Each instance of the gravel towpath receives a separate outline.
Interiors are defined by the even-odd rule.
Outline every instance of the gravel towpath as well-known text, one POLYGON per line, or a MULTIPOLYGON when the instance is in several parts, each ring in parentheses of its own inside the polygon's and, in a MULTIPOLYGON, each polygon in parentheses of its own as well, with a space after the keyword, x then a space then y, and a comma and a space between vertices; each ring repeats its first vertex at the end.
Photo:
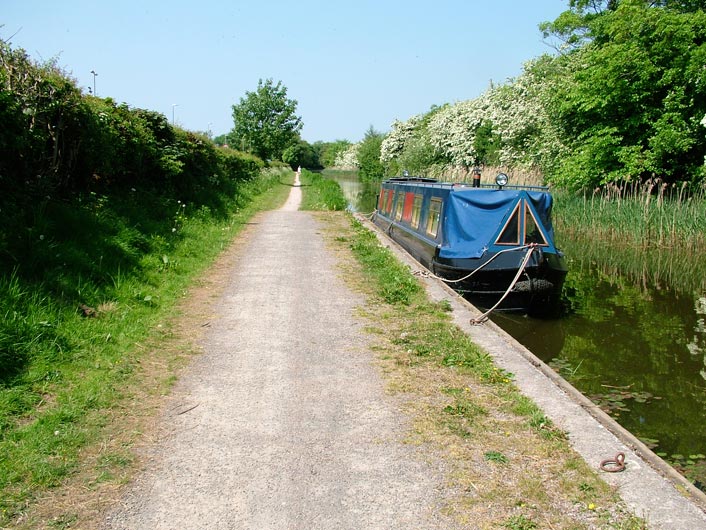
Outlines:
POLYGON ((369 529, 452 528, 439 513, 440 472, 414 448, 402 443, 409 426, 394 399, 386 395, 365 335, 353 313, 362 300, 345 286, 334 254, 326 248, 321 227, 312 214, 297 211, 301 189, 295 186, 284 209, 260 215, 242 239, 243 248, 225 291, 216 304, 201 356, 195 359, 176 386, 159 431, 166 434, 148 451, 148 465, 104 523, 105 529, 369 529))

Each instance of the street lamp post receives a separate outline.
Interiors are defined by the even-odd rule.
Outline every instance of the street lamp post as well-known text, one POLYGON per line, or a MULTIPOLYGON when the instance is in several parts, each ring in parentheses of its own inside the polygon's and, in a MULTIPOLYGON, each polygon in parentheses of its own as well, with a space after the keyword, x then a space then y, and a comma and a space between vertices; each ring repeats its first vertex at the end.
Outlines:
POLYGON ((179 104, 172 104, 172 124, 174 127, 175 121, 175 107, 179 106, 177 105, 179 104))
POLYGON ((96 77, 98 74, 93 70, 91 70, 91 74, 93 75, 93 95, 96 96, 97 96, 96 91, 96 77))

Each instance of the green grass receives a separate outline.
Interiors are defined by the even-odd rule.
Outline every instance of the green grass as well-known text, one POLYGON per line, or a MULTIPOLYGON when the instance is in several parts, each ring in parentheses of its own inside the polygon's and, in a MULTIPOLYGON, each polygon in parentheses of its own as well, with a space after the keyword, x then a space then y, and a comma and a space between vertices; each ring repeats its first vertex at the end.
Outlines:
POLYGON ((518 515, 514 516, 511 516, 503 525, 504 528, 511 530, 533 530, 538 528, 536 523, 530 519, 523 515, 518 515))
MULTIPOLYGON (((290 188, 280 185, 281 173, 267 173, 252 181, 240 183, 236 194, 207 205, 182 204, 179 200, 136 193, 121 197, 84 197, 72 204, 49 204, 39 211, 31 227, 12 244, 15 254, 22 250, 20 265, 0 277, 0 447, 0 527, 13 520, 37 495, 60 484, 78 468, 84 448, 100 440, 101 432, 115 410, 123 410, 135 377, 152 356, 140 345, 152 335, 171 333, 162 323, 172 315, 191 282, 219 255, 256 211, 274 207, 283 201, 290 188)), ((109 467, 123 466, 126 455, 108 455, 101 465, 109 467)))
POLYGON ((327 179, 320 174, 312 172, 307 170, 303 170, 301 176, 301 183, 304 190, 303 198, 300 210, 317 211, 341 211, 346 209, 347 203, 342 193, 339 185, 333 180, 327 179))
POLYGON ((488 462, 492 462, 498 464, 507 464, 509 461, 507 457, 503 453, 496 451, 488 451, 484 453, 484 457, 488 462))
POLYGON ((380 287, 378 292, 384 301, 389 304, 400 304, 409 305, 414 297, 420 294, 421 288, 418 282, 410 273, 409 269, 401 264, 388 249, 383 249, 379 244, 374 234, 362 226, 359 222, 354 221, 355 236, 351 243, 351 249, 364 268, 366 275, 380 287))

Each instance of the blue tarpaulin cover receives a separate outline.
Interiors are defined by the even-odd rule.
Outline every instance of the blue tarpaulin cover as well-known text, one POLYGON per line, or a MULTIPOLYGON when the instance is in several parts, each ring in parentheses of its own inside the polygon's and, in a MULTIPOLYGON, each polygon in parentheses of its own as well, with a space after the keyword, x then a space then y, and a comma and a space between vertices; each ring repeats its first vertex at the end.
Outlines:
POLYGON ((532 207, 548 243, 553 247, 553 230, 550 219, 552 203, 552 196, 547 192, 519 190, 479 189, 460 189, 450 193, 443 212, 442 245, 438 255, 443 258, 480 258, 486 250, 492 246, 505 222, 512 213, 517 202, 524 198, 532 207))

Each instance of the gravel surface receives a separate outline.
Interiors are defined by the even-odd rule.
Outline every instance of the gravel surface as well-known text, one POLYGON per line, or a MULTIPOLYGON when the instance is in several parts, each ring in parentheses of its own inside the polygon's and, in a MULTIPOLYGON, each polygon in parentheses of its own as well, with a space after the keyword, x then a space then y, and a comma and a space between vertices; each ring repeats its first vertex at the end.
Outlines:
POLYGON ((241 241, 245 245, 224 294, 216 304, 201 356, 197 357, 176 386, 159 430, 165 435, 149 451, 146 469, 129 488, 120 505, 105 519, 105 529, 364 529, 453 528, 438 511, 444 483, 439 470, 416 448, 402 443, 409 425, 394 399, 386 395, 365 335, 353 311, 363 301, 343 284, 334 254, 326 248, 318 223, 310 213, 297 211, 301 189, 295 186, 284 209, 259 216, 241 241))

